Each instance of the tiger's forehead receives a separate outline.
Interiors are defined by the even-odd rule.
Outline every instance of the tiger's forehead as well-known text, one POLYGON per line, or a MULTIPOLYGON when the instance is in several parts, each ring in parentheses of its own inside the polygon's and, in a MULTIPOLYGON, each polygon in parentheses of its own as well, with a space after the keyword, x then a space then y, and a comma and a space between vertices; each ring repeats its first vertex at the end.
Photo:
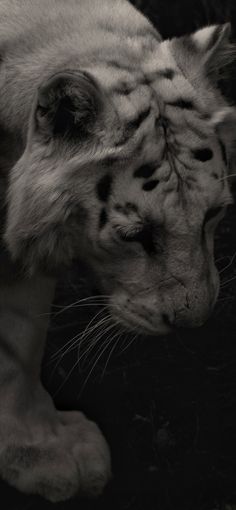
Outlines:
POLYGON ((210 129, 205 121, 209 111, 209 104, 205 105, 204 100, 194 88, 192 84, 179 67, 170 50, 170 41, 161 42, 155 41, 155 46, 145 50, 144 54, 140 53, 140 58, 138 62, 136 58, 129 64, 117 53, 114 58, 99 62, 89 70, 99 82, 112 103, 119 119, 124 125, 130 123, 135 125, 136 119, 145 117, 145 112, 149 112, 157 119, 163 116, 178 130, 183 126, 192 125, 191 116, 197 115, 195 132, 201 133, 205 136, 209 135, 210 129), (179 108, 174 110, 173 106, 179 108))
MULTIPOLYGON (((207 189, 211 189, 210 195, 216 197, 222 189, 221 181, 224 171, 218 141, 216 141, 212 126, 209 121, 209 105, 204 103, 205 99, 194 86, 179 66, 171 51, 170 41, 156 41, 151 44, 146 44, 144 48, 139 40, 136 45, 126 40, 127 46, 131 45, 134 56, 133 60, 127 60, 127 56, 116 52, 114 58, 98 63, 89 70, 101 84, 103 88, 109 96, 115 108, 119 120, 123 126, 124 135, 122 138, 122 129, 118 145, 124 152, 127 145, 135 139, 137 143, 131 155, 131 159, 137 159, 137 169, 132 172, 132 178, 138 177, 141 189, 147 193, 160 194, 164 191, 163 187, 156 184, 153 180, 162 183, 166 190, 175 192, 179 185, 179 179, 186 185, 186 194, 197 193, 203 193, 207 189), (156 171, 145 183, 146 175, 141 175, 142 171, 149 172, 150 168, 149 163, 156 171), (212 185, 208 186, 207 182, 210 178, 212 185)), ((132 185, 127 183, 127 189, 132 185)), ((114 131, 111 136, 114 140, 114 131)))
MULTIPOLYGON (((127 51, 125 56, 117 51, 113 59, 109 58, 98 62, 87 68, 99 82, 104 90, 111 96, 121 114, 126 110, 131 113, 131 104, 138 110, 147 105, 151 98, 155 97, 155 103, 173 101, 182 95, 190 100, 196 99, 196 93, 189 80, 185 77, 171 53, 169 40, 161 42, 157 40, 145 45, 145 50, 143 49, 144 45, 140 38, 136 41, 130 39, 130 48, 132 44, 132 52, 128 59, 129 52, 127 51)), ((129 41, 126 39, 126 45, 129 46, 129 41)))

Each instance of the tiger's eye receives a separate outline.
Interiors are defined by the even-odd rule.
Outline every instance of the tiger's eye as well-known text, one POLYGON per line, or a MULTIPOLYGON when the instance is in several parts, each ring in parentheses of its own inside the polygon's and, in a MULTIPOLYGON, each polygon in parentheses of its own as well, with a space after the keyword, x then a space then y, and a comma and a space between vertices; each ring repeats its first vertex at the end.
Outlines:
POLYGON ((120 236, 123 241, 130 242, 135 242, 140 244, 143 248, 146 253, 150 256, 154 255, 158 253, 162 253, 163 249, 160 243, 158 243, 154 237, 154 231, 152 225, 147 224, 139 231, 135 233, 127 234, 120 234, 120 236))

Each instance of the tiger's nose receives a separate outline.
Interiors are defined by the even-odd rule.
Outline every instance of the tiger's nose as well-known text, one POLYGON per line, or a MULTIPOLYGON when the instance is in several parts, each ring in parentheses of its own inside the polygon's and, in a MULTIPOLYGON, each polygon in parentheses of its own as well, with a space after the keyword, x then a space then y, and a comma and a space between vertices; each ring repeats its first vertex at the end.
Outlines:
POLYGON ((172 327, 177 328, 197 328, 202 326, 206 322, 210 315, 211 310, 210 307, 207 307, 203 309, 197 310, 186 309, 175 312, 175 316, 173 321, 172 323, 172 327))
POLYGON ((212 307, 209 303, 209 307, 208 305, 191 308, 184 307, 184 308, 173 310, 173 313, 169 311, 168 313, 162 313, 162 319, 163 323, 169 328, 173 329, 182 328, 195 328, 200 327, 206 322, 210 315, 212 311, 212 307))

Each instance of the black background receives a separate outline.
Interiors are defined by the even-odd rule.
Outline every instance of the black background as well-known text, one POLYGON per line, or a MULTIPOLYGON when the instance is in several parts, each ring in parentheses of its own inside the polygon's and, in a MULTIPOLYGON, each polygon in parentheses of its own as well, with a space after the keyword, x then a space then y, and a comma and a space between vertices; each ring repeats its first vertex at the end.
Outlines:
MULTIPOLYGON (((236 304, 236 262, 232 258, 236 251, 236 206, 231 206, 225 219, 219 227, 216 238, 216 260, 221 273, 223 285, 214 314, 206 325, 200 329, 182 332, 167 338, 144 338, 135 342, 122 353, 125 343, 115 350, 105 370, 108 353, 100 359, 81 392, 90 370, 89 365, 80 370, 77 366, 66 379, 77 358, 77 350, 67 354, 58 365, 52 359, 52 355, 58 348, 75 335, 94 314, 94 308, 69 308, 52 319, 43 369, 44 382, 55 398, 56 405, 62 409, 80 409, 99 423, 111 447, 114 479, 98 501, 83 501, 79 500, 53 505, 37 497, 24 496, 2 483, 0 487, 2 505, 12 510, 46 509, 87 510, 231 510, 236 509, 236 304)), ((149 17, 164 37, 184 34, 209 23, 231 21, 236 30, 236 5, 233 1, 207 0, 138 0, 133 2, 149 17)), ((94 291, 93 287, 88 288, 86 269, 76 263, 59 284, 55 304, 61 306, 70 304, 94 291)), ((236 99, 235 74, 233 69, 228 93, 231 99, 236 99)))

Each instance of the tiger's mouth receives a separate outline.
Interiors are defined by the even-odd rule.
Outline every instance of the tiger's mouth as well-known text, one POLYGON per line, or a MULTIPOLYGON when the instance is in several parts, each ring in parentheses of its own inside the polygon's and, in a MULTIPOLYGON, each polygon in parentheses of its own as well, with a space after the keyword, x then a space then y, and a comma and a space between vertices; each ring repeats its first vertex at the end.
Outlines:
POLYGON ((157 316, 159 320, 153 321, 151 318, 151 313, 149 319, 139 315, 139 314, 131 312, 127 310, 120 310, 118 309, 114 312, 113 310, 112 314, 113 318, 120 323, 120 325, 124 326, 127 331, 134 333, 146 335, 151 336, 164 336, 170 334, 174 331, 174 325, 173 327, 167 318, 167 315, 163 314, 163 316, 157 316))

